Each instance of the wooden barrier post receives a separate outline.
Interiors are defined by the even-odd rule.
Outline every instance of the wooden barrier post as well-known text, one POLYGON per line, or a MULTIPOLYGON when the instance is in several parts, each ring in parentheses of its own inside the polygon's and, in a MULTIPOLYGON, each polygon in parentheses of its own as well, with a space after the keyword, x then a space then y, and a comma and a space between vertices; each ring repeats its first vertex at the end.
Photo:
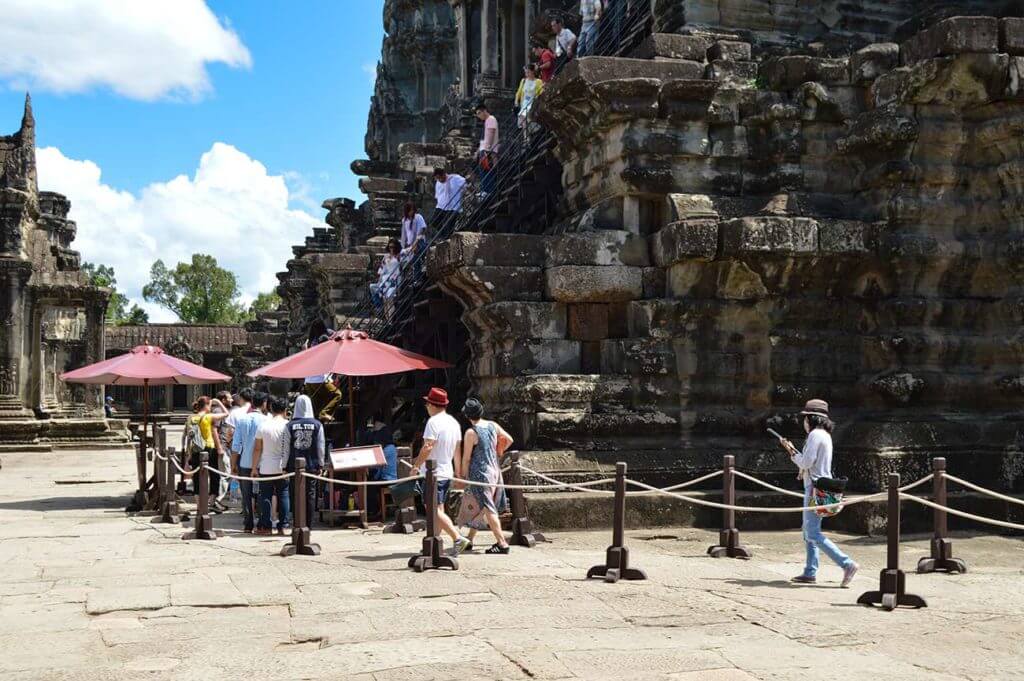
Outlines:
POLYGON ((926 602, 920 596, 905 593, 905 573, 899 569, 900 511, 900 500, 899 495, 900 477, 899 473, 890 473, 888 481, 887 548, 887 565, 880 573, 880 590, 866 592, 858 598, 857 604, 872 605, 881 604, 884 609, 890 611, 899 606, 905 606, 917 608, 926 607, 926 602))
POLYGON ((612 545, 606 550, 606 563, 589 568, 586 578, 601 577, 607 582, 614 583, 620 579, 633 580, 643 580, 647 578, 643 570, 635 568, 629 566, 629 551, 624 542, 624 533, 626 489, 625 481, 627 466, 625 462, 617 462, 616 467, 612 545))
MULTIPOLYGON (((720 534, 719 544, 709 547, 707 551, 708 555, 716 558, 720 557, 741 558, 748 559, 752 557, 750 550, 739 544, 739 532, 735 525, 735 512, 733 508, 723 509, 723 522, 720 534)), ((735 506, 735 457, 731 455, 723 455, 723 488, 722 503, 729 506, 735 506)))
POLYGON ((294 521, 291 542, 282 547, 280 555, 285 557, 293 555, 319 555, 321 551, 320 545, 310 542, 310 530, 308 526, 307 515, 306 479, 303 474, 306 469, 306 459, 298 456, 295 461, 295 491, 294 521))
MULTIPOLYGON (((544 542, 545 538, 541 533, 533 531, 532 524, 528 517, 525 500, 524 489, 510 489, 509 495, 512 517, 512 534, 510 538, 510 544, 531 548, 539 541, 544 542)), ((511 461, 508 478, 509 485, 523 485, 522 471, 520 459, 520 452, 514 451, 509 453, 511 461)))
POLYGON ((166 459, 157 463, 158 468, 163 470, 163 493, 159 515, 155 518, 154 522, 162 524, 176 524, 175 516, 177 509, 177 497, 175 485, 175 476, 176 470, 171 459, 177 456, 175 448, 169 448, 164 451, 166 459))
POLYGON ((187 540, 196 539, 213 540, 222 535, 220 531, 214 529, 212 519, 209 513, 209 472, 206 467, 209 460, 209 453, 204 451, 200 453, 198 473, 199 477, 199 491, 193 531, 183 535, 182 539, 187 540))
POLYGON ((425 485, 426 528, 427 534, 422 541, 421 553, 411 557, 407 565, 417 572, 445 567, 457 570, 459 566, 457 559, 443 554, 443 538, 437 535, 435 518, 436 514, 437 500, 436 462, 429 459, 426 463, 427 467, 425 485))
MULTIPOLYGON (((952 542, 948 537, 947 512, 942 509, 934 508, 933 513, 933 537, 930 544, 930 556, 920 559, 917 568, 917 573, 927 573, 939 571, 964 573, 968 570, 965 563, 962 559, 954 558, 952 554, 952 542)), ((933 476, 933 497, 936 504, 947 506, 946 458, 933 458, 932 462, 933 476)))

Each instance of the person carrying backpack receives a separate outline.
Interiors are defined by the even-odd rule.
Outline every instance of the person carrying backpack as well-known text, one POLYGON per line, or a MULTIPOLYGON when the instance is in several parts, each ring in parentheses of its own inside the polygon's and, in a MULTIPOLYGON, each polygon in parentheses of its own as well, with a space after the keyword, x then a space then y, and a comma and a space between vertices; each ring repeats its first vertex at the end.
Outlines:
MULTIPOLYGON (((230 415, 227 409, 217 398, 212 400, 206 396, 201 396, 192 404, 193 413, 186 422, 183 433, 182 448, 190 454, 190 467, 193 472, 193 485, 195 493, 199 494, 198 481, 198 471, 200 464, 200 454, 205 451, 208 455, 208 463, 212 469, 218 469, 221 458, 222 445, 215 431, 215 425, 230 415), (215 406, 222 412, 215 414, 211 413, 211 406, 215 406)), ((209 487, 211 496, 210 509, 216 513, 221 513, 226 509, 216 498, 219 491, 220 475, 214 470, 209 470, 209 487)))

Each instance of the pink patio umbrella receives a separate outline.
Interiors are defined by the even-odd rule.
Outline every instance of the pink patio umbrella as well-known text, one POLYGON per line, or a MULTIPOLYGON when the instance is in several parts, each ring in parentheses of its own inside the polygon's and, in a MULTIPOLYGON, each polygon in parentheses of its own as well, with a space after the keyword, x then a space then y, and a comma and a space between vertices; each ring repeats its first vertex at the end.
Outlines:
POLYGON ((327 374, 340 374, 348 377, 350 441, 354 444, 354 412, 351 377, 384 375, 416 370, 450 368, 452 364, 371 339, 366 333, 347 329, 335 333, 326 341, 248 373, 252 377, 291 378, 295 379, 327 374))
POLYGON ((225 382, 231 380, 228 376, 167 354, 158 346, 138 345, 128 353, 64 373, 60 378, 66 382, 88 384, 143 386, 144 417, 141 443, 137 458, 139 485, 135 505, 141 509, 145 501, 146 470, 145 447, 148 428, 149 407, 148 386, 153 385, 172 385, 176 384, 191 385, 225 382))

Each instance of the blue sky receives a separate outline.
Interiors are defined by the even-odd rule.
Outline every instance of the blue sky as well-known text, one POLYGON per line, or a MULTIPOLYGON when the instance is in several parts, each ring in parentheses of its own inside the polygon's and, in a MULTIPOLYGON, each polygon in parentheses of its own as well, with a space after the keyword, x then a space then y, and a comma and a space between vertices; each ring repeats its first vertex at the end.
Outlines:
POLYGON ((300 2, 231 0, 177 0, 156 11, 162 16, 105 17, 101 0, 26 0, 22 23, 15 12, 14 28, 0 28, 0 40, 23 57, 0 57, 0 129, 5 135, 18 127, 25 88, 31 88, 37 125, 41 188, 69 193, 80 236, 76 244, 87 260, 110 261, 128 294, 136 301, 154 255, 170 260, 187 258, 189 249, 209 251, 235 269, 259 267, 259 272, 238 272, 247 297, 274 284, 273 271, 283 268, 293 243, 324 215, 318 204, 327 197, 346 196, 361 200, 348 162, 364 156, 363 141, 373 75, 383 35, 382 0, 304 0, 300 2), (259 260, 231 256, 233 242, 243 249, 266 249, 259 260), (56 31, 59 38, 32 40, 36 24, 56 31), (83 52, 49 47, 57 42, 84 44, 83 52), (97 17, 84 23, 74 15, 75 4, 97 17), (272 217, 250 231, 247 221, 268 214, 272 217), (270 195, 275 205, 256 210, 245 202, 258 204, 270 195), (276 230, 273 215, 284 225, 276 230), (168 250, 164 240, 177 242, 168 250))

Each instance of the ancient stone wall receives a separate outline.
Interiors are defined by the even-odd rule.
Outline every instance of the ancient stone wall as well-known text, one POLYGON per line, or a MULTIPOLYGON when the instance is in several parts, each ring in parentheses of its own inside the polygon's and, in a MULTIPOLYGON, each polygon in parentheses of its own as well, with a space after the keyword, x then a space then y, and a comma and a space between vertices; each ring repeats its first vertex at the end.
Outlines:
POLYGON ((704 35, 654 35, 634 59, 585 58, 570 66, 534 105, 539 120, 558 136, 566 198, 575 215, 563 236, 457 235, 432 253, 431 273, 464 304, 472 338, 474 386, 527 447, 548 450, 551 466, 585 472, 593 463, 622 459, 653 480, 717 466, 723 453, 737 454, 741 465, 786 479, 793 471, 763 431, 768 426, 799 436, 798 407, 809 397, 825 397, 834 405, 842 470, 860 489, 876 489, 889 470, 921 474, 930 456, 946 455, 984 484, 1010 489, 1024 487, 1020 440, 1024 350, 1018 335, 1024 318, 1020 219, 1022 150, 1016 141, 1024 124, 1024 95, 1020 90, 1024 20, 972 17, 945 19, 899 43, 881 43, 838 58, 783 53, 744 41, 704 35))

